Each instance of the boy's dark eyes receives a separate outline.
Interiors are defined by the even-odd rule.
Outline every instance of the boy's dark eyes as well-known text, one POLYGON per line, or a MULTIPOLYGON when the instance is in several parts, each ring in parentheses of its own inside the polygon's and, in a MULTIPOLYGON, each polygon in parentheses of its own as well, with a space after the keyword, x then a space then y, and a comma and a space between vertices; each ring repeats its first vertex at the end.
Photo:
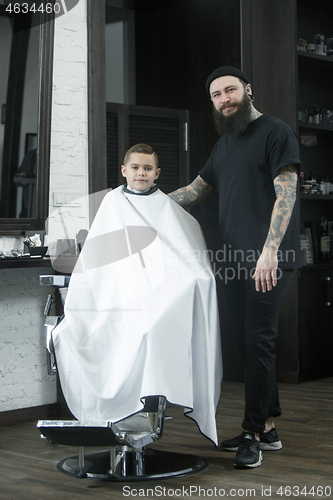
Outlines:
MULTIPOLYGON (((138 168, 138 166, 133 165, 131 168, 135 170, 139 169, 138 168)), ((144 167, 144 170, 152 170, 152 167, 144 167)))

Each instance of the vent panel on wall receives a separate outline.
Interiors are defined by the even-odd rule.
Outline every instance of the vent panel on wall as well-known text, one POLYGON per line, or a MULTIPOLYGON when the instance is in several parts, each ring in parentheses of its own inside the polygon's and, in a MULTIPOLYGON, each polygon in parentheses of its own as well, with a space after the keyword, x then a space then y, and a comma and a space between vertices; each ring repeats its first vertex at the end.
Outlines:
POLYGON ((180 185, 180 168, 179 145, 179 120, 176 118, 130 115, 129 118, 129 139, 130 147, 135 144, 144 142, 152 146, 158 155, 161 174, 158 180, 158 185, 161 190, 167 193, 177 189, 180 185))
POLYGON ((151 145, 158 155, 161 174, 157 182, 161 190, 166 193, 173 191, 189 183, 188 151, 185 151, 185 125, 187 121, 187 112, 183 110, 159 108, 152 108, 112 103, 106 103, 107 125, 107 188, 113 188, 124 182, 120 172, 120 167, 123 162, 124 155, 129 148, 138 143, 145 143, 151 145))

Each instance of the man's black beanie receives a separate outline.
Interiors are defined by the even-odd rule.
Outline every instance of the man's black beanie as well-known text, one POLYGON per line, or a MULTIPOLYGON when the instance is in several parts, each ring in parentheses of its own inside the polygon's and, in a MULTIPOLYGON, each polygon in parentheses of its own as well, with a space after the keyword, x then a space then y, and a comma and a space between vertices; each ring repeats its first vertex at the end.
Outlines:
POLYGON ((245 74, 238 69, 234 67, 230 66, 221 66, 212 72, 210 76, 208 78, 206 82, 206 89, 209 96, 210 98, 210 86, 213 80, 214 80, 220 77, 229 75, 232 76, 236 77, 242 80, 248 85, 249 81, 245 74))

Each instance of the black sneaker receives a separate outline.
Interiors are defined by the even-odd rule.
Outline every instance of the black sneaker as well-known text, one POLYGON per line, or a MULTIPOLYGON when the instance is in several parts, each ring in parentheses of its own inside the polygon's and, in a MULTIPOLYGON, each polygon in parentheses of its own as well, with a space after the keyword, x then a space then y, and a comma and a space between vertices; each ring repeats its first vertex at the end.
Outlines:
POLYGON ((241 438, 239 447, 236 455, 234 461, 234 466, 237 468, 251 468, 260 467, 262 460, 262 453, 260 449, 260 443, 255 437, 254 433, 247 432, 243 432, 241 438))
MULTIPOLYGON (((279 441, 277 433, 275 428, 273 428, 265 434, 265 432, 260 434, 260 449, 265 451, 270 450, 274 451, 282 449, 282 443, 279 441)), ((221 446, 223 450, 228 451, 237 451, 241 440, 242 434, 232 439, 226 440, 221 442, 221 446)))
POLYGON ((241 441, 242 434, 232 439, 222 441, 221 444, 221 448, 226 451, 236 452, 237 451, 241 441))
POLYGON ((264 451, 268 451, 269 450, 273 451, 282 449, 282 444, 278 437, 277 431, 273 427, 270 431, 266 432, 260 434, 260 449, 264 451))

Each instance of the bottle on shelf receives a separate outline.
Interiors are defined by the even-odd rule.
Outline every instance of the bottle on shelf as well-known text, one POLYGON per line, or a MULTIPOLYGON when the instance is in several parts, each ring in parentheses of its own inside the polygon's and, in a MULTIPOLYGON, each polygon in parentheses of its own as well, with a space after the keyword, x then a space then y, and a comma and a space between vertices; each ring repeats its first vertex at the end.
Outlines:
POLYGON ((330 260, 330 238, 328 230, 328 224, 327 219, 324 215, 321 220, 321 224, 320 243, 320 251, 321 259, 322 261, 326 261, 330 260))
POLYGON ((330 180, 329 176, 326 176, 325 181, 325 188, 326 194, 330 194, 330 180))
POLYGON ((314 123, 314 119, 312 111, 310 107, 309 106, 307 116, 307 120, 309 124, 313 124, 314 123))
POLYGON ((314 37, 314 44, 323 45, 324 43, 325 38, 323 34, 315 34, 314 37))
POLYGON ((333 54, 333 38, 327 38, 327 55, 332 56, 333 54))
POLYGON ((298 114, 298 118, 299 122, 303 122, 303 123, 307 122, 307 110, 303 107, 302 102, 301 100, 299 103, 298 114))
POLYGON ((315 189, 317 186, 317 176, 316 172, 311 170, 309 174, 309 181, 311 184, 313 189, 315 189))
POLYGON ((313 123, 316 124, 322 124, 322 116, 320 108, 318 105, 315 105, 315 109, 313 117, 313 123))
POLYGON ((297 49, 301 51, 305 51, 306 53, 307 49, 307 41, 308 40, 301 38, 298 39, 297 49))
POLYGON ((301 122, 302 122, 302 110, 300 106, 298 109, 298 121, 301 122))

